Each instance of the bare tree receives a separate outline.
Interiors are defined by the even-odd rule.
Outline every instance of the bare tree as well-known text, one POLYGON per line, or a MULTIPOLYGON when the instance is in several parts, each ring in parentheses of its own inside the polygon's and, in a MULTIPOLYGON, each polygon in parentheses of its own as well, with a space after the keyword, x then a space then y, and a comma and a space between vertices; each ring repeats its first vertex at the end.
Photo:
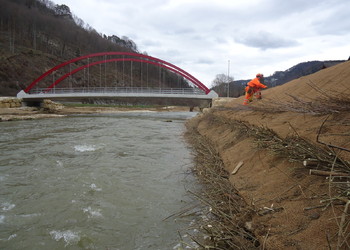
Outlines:
POLYGON ((213 86, 218 86, 224 84, 228 84, 226 83, 231 82, 233 81, 233 77, 231 77, 226 74, 217 74, 215 78, 212 83, 213 83, 213 86))
POLYGON ((59 16, 67 16, 72 17, 72 14, 69 7, 67 5, 61 4, 63 5, 56 5, 55 10, 55 14, 59 16))
POLYGON ((229 76, 226 74, 217 74, 215 78, 212 83, 213 85, 213 89, 217 92, 219 96, 228 96, 229 86, 229 84, 233 82, 233 77, 229 76))

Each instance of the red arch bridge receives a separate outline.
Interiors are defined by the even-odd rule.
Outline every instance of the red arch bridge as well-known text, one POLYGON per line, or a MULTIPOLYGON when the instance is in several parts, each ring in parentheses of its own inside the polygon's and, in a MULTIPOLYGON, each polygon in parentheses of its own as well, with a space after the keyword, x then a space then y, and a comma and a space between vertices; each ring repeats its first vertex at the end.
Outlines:
MULTIPOLYGON (((128 52, 102 52, 83 56, 72 59, 62 63, 52 68, 33 81, 28 87, 17 94, 17 98, 22 98, 23 102, 28 104, 39 103, 46 99, 64 101, 84 101, 84 99, 108 99, 135 98, 160 99, 158 98, 189 100, 196 101, 205 105, 211 102, 212 99, 218 96, 214 91, 210 91, 207 87, 196 78, 182 69, 172 64, 160 59, 143 54, 128 52), (142 71, 141 74, 141 86, 133 87, 133 62, 150 65, 155 65, 160 69, 165 69, 172 72, 185 79, 192 85, 186 88, 167 88, 161 87, 161 81, 159 78, 159 87, 148 87, 148 82, 146 82, 146 86, 142 86, 142 71), (117 86, 107 86, 106 81, 104 87, 102 87, 101 80, 102 73, 101 66, 113 62, 123 62, 123 72, 125 62, 130 62, 130 67, 129 84, 122 83, 117 86), (89 81, 90 77, 89 68, 96 65, 100 65, 100 87, 90 86, 89 81), (83 71, 84 73, 84 87, 73 87, 71 83, 71 76, 83 71), (69 82, 69 87, 61 88, 58 85, 65 80, 69 82), (85 78, 86 70, 88 70, 88 74, 85 78), (103 60, 99 60, 102 56, 103 60)), ((105 72, 105 80, 106 78, 106 70, 105 72)))

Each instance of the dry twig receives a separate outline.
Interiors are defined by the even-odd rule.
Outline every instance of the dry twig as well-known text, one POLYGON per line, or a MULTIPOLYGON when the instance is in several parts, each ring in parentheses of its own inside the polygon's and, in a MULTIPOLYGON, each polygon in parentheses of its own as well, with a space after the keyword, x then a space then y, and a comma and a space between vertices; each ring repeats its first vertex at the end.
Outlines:
POLYGON ((252 210, 239 195, 237 191, 231 184, 228 179, 229 173, 224 169, 224 165, 218 153, 208 139, 198 134, 195 128, 189 128, 190 131, 187 136, 196 150, 195 162, 196 162, 194 171, 197 175, 204 188, 199 192, 188 191, 194 196, 203 204, 203 221, 199 221, 198 227, 204 234, 208 235, 210 240, 204 240, 193 236, 192 239, 200 246, 209 249, 254 249, 259 245, 255 236, 244 227, 246 221, 238 218, 244 217, 243 210, 248 217, 252 210))

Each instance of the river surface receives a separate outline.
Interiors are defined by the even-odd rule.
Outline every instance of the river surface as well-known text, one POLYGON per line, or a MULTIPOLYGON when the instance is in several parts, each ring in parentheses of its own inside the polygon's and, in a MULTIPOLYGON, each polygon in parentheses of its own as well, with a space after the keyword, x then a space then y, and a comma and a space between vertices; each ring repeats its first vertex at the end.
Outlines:
POLYGON ((176 249, 179 243, 179 232, 189 226, 189 221, 174 218, 164 219, 184 208, 190 201, 185 189, 195 181, 186 173, 192 164, 191 152, 183 138, 185 120, 196 114, 188 112, 128 112, 123 113, 71 116, 67 117, 25 121, 0 122, 0 249, 161 249, 176 249))

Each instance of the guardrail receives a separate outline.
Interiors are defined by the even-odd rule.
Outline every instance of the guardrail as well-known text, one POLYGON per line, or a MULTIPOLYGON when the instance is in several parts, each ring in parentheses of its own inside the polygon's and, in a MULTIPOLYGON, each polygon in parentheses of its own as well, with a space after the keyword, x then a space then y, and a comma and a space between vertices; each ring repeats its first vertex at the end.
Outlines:
POLYGON ((38 88, 30 90, 29 94, 57 94, 90 93, 135 93, 156 94, 167 94, 190 95, 207 95, 203 90, 195 88, 154 88, 134 87, 136 88, 128 87, 90 87, 88 88, 53 88, 49 90, 42 88, 38 88))

